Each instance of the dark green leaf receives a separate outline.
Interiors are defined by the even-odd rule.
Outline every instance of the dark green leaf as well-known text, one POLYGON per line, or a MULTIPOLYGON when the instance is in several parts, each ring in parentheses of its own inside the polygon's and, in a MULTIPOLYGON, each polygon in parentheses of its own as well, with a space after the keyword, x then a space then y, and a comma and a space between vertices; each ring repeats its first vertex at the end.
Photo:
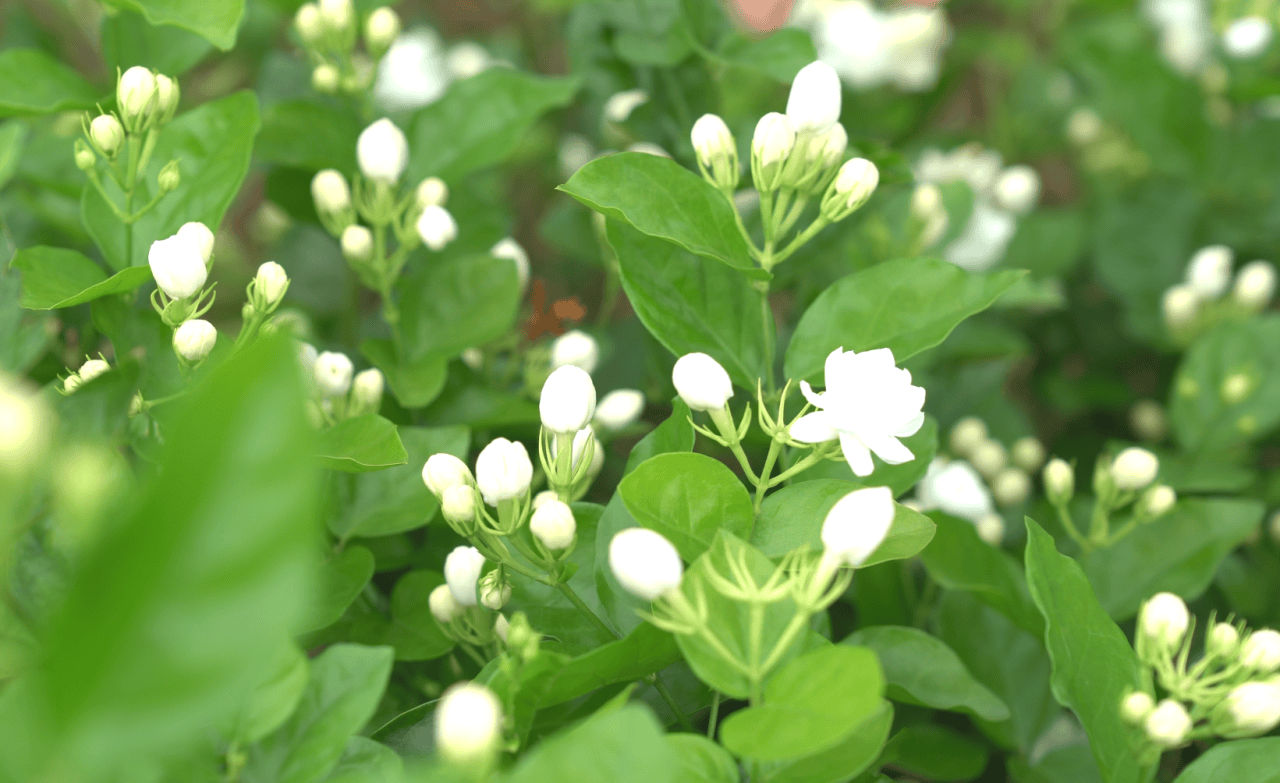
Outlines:
POLYGON ((1169 410, 1173 433, 1186 450, 1198 452, 1220 450, 1263 437, 1280 425, 1280 352, 1280 316, 1273 315, 1221 325, 1195 342, 1184 357, 1172 386, 1169 410), (1246 379, 1245 394, 1239 399, 1229 398, 1226 389, 1227 379, 1238 374, 1246 379))
POLYGON ((235 43, 239 26, 245 10, 245 0, 202 0, 195 2, 188 0, 109 0, 113 6, 135 10, 153 25, 173 25, 196 33, 224 51, 232 48, 235 43))
POLYGON ((262 128, 257 141, 256 152, 264 161, 313 171, 326 168, 335 168, 349 175, 356 172, 356 142, 362 129, 353 113, 339 109, 337 105, 296 99, 276 104, 265 110, 262 120, 262 128), (306 143, 299 143, 299 139, 306 139, 306 143))
POLYGON ((790 83, 801 68, 818 59, 810 35, 801 29, 778 29, 764 38, 750 38, 740 33, 733 33, 726 37, 715 52, 716 59, 740 67, 760 72, 779 82, 790 83))
POLYGON ((679 660, 680 654, 672 635, 644 622, 624 638, 604 645, 570 660, 557 676, 551 689, 541 702, 542 706, 550 706, 584 695, 597 688, 619 682, 641 679, 679 660))
POLYGON ((89 109, 99 97, 96 91, 76 72, 44 52, 33 48, 11 48, 0 53, 0 116, 44 114, 73 109, 89 109))
POLYGON ((689 407, 677 396, 672 402, 672 415, 633 446, 628 456, 624 473, 629 474, 646 461, 659 454, 692 451, 695 441, 695 435, 690 418, 689 407))
POLYGON ((397 660, 429 660, 443 655, 453 648, 454 643, 443 631, 430 610, 429 595, 434 588, 444 583, 443 575, 434 571, 411 571, 398 580, 392 593, 391 602, 392 625, 386 642, 394 646, 397 660))
POLYGON ((672 542, 686 561, 693 561, 710 546, 718 531, 724 530, 744 538, 751 536, 754 514, 751 497, 735 474, 723 463, 708 456, 692 453, 660 454, 643 463, 623 479, 618 489, 630 513, 640 525, 660 533, 672 542))
POLYGON ((1280 779, 1280 769, 1277 765, 1277 760, 1280 756, 1280 737, 1238 740, 1223 743, 1211 748, 1184 769, 1174 783, 1219 783, 1223 781, 1249 781, 1253 783, 1277 783, 1280 779))
POLYGON ((966 781, 978 777, 987 765, 988 757, 987 749, 980 743, 943 726, 928 724, 919 724, 904 727, 889 739, 879 760, 879 764, 890 764, 933 781, 966 781))
POLYGON ((431 355, 456 355, 466 348, 481 346, 506 335, 514 324, 521 294, 516 268, 510 260, 483 256, 456 256, 445 259, 434 259, 400 281, 403 347, 402 362, 411 363, 431 355))
POLYGON ((132 291, 152 278, 150 269, 144 266, 125 269, 109 278, 96 263, 76 251, 57 247, 38 246, 21 250, 13 257, 12 265, 23 273, 23 291, 22 306, 27 309, 44 310, 71 307, 104 296, 132 291))
POLYGON ((368 549, 360 546, 349 546, 326 562, 320 569, 317 588, 307 615, 296 631, 302 633, 326 627, 337 621, 368 583, 374 572, 374 556, 368 549))
POLYGON ((361 345, 361 351, 383 374, 389 387, 402 406, 409 409, 424 407, 434 401, 443 390, 447 377, 447 357, 436 354, 427 354, 418 359, 408 361, 401 358, 395 344, 389 340, 366 340, 361 345))
POLYGON ((322 465, 334 470, 355 473, 380 470, 407 463, 407 454, 401 442, 396 426, 388 420, 373 414, 369 414, 340 421, 319 436, 318 451, 322 465))
POLYGON ((0 124, 0 188, 4 187, 9 181, 17 169, 20 159, 28 129, 27 124, 20 120, 15 119, 0 124))
POLYGON ((213 49, 209 41, 194 33, 170 26, 154 26, 137 14, 126 11, 104 16, 102 23, 103 57, 113 75, 117 68, 121 72, 135 65, 141 65, 176 78, 201 61, 213 49))

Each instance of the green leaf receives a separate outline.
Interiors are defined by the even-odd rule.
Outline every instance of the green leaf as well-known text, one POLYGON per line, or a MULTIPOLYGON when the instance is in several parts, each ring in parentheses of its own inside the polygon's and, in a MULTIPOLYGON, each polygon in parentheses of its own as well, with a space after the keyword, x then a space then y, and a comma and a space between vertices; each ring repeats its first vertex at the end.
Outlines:
POLYGON ((695 435, 690 418, 691 411, 681 398, 677 397, 672 400, 672 412, 670 416, 633 446, 628 456, 624 474, 629 474, 646 461, 659 454, 692 451, 695 443, 695 435))
POLYGON ((52 316, 45 313, 35 313, 21 307, 22 286, 20 275, 10 269, 0 271, 0 369, 19 374, 25 373, 44 353, 53 336, 52 331, 46 327, 52 316))
POLYGON ((175 78, 189 70, 206 56, 213 48, 207 40, 191 32, 170 26, 154 26, 137 14, 128 12, 120 12, 104 16, 101 27, 103 56, 111 73, 122 72, 135 65, 141 65, 175 78))
POLYGON ((1280 407, 1275 403, 1280 397, 1280 316, 1271 315, 1221 325, 1195 342, 1185 355, 1172 385, 1169 410, 1173 433, 1186 450, 1194 452, 1217 451, 1263 437, 1280 425, 1280 407), (1247 380, 1246 393, 1238 401, 1230 401, 1225 393, 1227 378, 1240 374, 1247 380))
POLYGON ((356 146, 361 127, 354 113, 341 110, 336 104, 320 103, 308 100, 295 100, 274 104, 265 110, 262 120, 262 128, 256 144, 256 152, 263 161, 313 171, 326 168, 335 168, 350 175, 356 172, 356 146), (306 144, 300 144, 298 139, 306 139, 306 144))
POLYGON ((1099 604, 1082 570, 1074 560, 1057 552, 1053 538, 1033 521, 1027 518, 1026 573, 1031 594, 1045 621, 1044 640, 1052 662, 1052 689, 1057 701, 1074 712, 1088 734, 1094 755, 1106 783, 1137 783, 1141 778, 1138 762, 1129 747, 1128 729, 1116 708, 1126 691, 1141 688, 1140 663, 1124 635, 1099 604))
POLYGON ((831 748, 808 757, 788 761, 762 765, 765 779, 773 783, 841 783, 874 765, 884 746, 893 722, 894 712, 891 703, 883 702, 880 709, 831 748))
POLYGON ((665 739, 669 750, 675 758, 678 771, 677 779, 691 783, 739 783, 740 779, 738 765, 732 756, 719 744, 708 738, 697 734, 679 733, 666 735, 665 739))
POLYGON ((407 463, 407 453, 400 439, 396 426, 388 420, 373 414, 369 414, 341 421, 320 435, 318 448, 321 464, 333 470, 355 473, 380 470, 407 463))
POLYGON ((649 237, 613 220, 608 225, 609 240, 618 257, 623 287, 639 318, 659 342, 677 357, 690 352, 706 352, 722 364, 739 387, 754 391, 758 380, 767 374, 766 339, 772 339, 774 328, 771 314, 763 311, 758 293, 753 290, 743 276, 716 263, 695 256, 659 239, 649 237))
POLYGON ((236 42, 237 32, 245 10, 245 0, 202 0, 195 2, 188 0, 109 0, 110 4, 118 8, 134 10, 154 25, 172 25, 196 33, 224 51, 231 49, 236 42))
POLYGON ((409 134, 411 155, 408 168, 408 179, 415 182, 430 176, 438 176, 451 183, 466 174, 501 162, 510 155, 539 116, 553 108, 568 105, 582 83, 575 77, 543 77, 507 68, 491 68, 462 81, 454 83, 442 97, 415 113, 409 134))
POLYGON ((779 82, 790 83, 801 68, 818 59, 812 40, 807 32, 797 29, 780 29, 762 38, 748 37, 740 33, 734 32, 724 38, 714 55, 715 60, 762 73, 779 82))
MULTIPOLYGON (((149 248, 154 241, 172 236, 185 222, 201 222, 215 232, 247 173, 255 134, 259 127, 257 100, 253 92, 240 91, 177 116, 160 134, 146 172, 138 174, 140 182, 132 204, 135 210, 152 198, 159 170, 171 160, 178 159, 181 176, 179 187, 164 197, 158 204, 129 227, 122 224, 95 188, 86 184, 81 200, 81 216, 85 227, 113 269, 146 265, 149 248)), ((102 184, 117 206, 123 208, 124 196, 107 176, 102 184)))
POLYGON ((897 701, 944 710, 965 712, 990 721, 1006 720, 1011 714, 1002 700, 975 679, 953 651, 941 640, 915 628, 895 626, 878 626, 860 630, 845 638, 840 644, 862 646, 873 650, 879 658, 887 684, 887 696, 897 701))
POLYGON ((573 781, 577 783, 676 783, 676 761, 656 720, 649 710, 639 705, 628 705, 620 710, 597 715, 566 731, 561 732, 537 746, 506 778, 511 783, 550 783, 554 781, 573 781))
POLYGON ((0 116, 48 114, 65 110, 91 108, 100 95, 78 73, 41 50, 32 48, 12 48, 0 53, 0 116))
POLYGON ((898 363, 943 341, 959 322, 989 307, 1025 273, 1018 271, 1004 271, 983 275, 971 274, 952 264, 932 258, 908 258, 885 262, 841 278, 825 290, 802 315, 787 351, 784 369, 789 379, 813 379, 818 376, 829 353, 838 348, 857 352, 889 347, 898 363))
POLYGON ((745 538, 750 536, 754 518, 752 499, 736 475, 723 463, 705 455, 692 453, 672 453, 659 455, 648 460, 624 478, 618 489, 628 510, 640 526, 659 532, 672 542, 685 560, 691 562, 708 549, 721 529, 745 538))
POLYGON ((904 727, 890 738, 878 762, 881 766, 890 764, 933 781, 967 781, 978 777, 987 766, 988 752, 983 744, 943 726, 931 724, 918 724, 904 727))
POLYGON ((1219 744, 1211 748, 1185 768, 1173 783, 1218 783, 1222 781, 1249 781, 1253 783, 1277 783, 1280 779, 1280 769, 1275 762, 1280 756, 1280 737, 1264 737, 1266 738, 1236 740, 1219 744))
POLYGON ((20 120, 11 120, 0 124, 0 188, 4 187, 12 177, 18 166, 28 129, 27 124, 20 120))
POLYGON ((372 552, 363 546, 348 546, 340 553, 335 555, 321 567, 317 587, 308 614, 296 631, 302 633, 326 627, 337 621, 368 583, 374 572, 374 558, 372 552))
POLYGON ((1263 504, 1252 500, 1220 498, 1181 499, 1169 515, 1137 528, 1114 545, 1085 554, 1080 559, 1101 604, 1111 617, 1120 622, 1135 615, 1141 603, 1156 592, 1173 592, 1189 600, 1199 597, 1210 585, 1223 559, 1258 529, 1265 511, 1263 504))
POLYGON ((286 723, 252 749, 239 779, 245 783, 312 783, 323 780, 342 757, 346 741, 370 720, 386 686, 394 659, 390 647, 368 647, 351 644, 335 644, 312 660, 310 678, 298 708, 286 723))
POLYGON ((639 152, 624 152, 595 159, 580 169, 559 188, 596 212, 633 227, 644 234, 665 240, 693 253, 745 272, 755 279, 768 279, 769 274, 755 265, 746 241, 737 227, 733 208, 723 194, 696 174, 667 158, 639 152))
POLYGON ((407 573, 398 580, 391 596, 392 625, 386 641, 394 647, 397 660, 428 660, 442 656, 454 647, 454 643, 439 625, 430 609, 429 597, 432 590, 445 582, 443 575, 434 571, 418 570, 407 573))
POLYGON ((37 310, 57 309, 75 306, 104 296, 130 292, 153 278, 148 267, 131 267, 108 278, 96 262, 73 250, 44 246, 20 249, 13 257, 12 266, 23 272, 23 288, 22 307, 37 310))
POLYGON ((397 286, 401 293, 401 337, 404 349, 401 360, 417 360, 432 354, 456 355, 466 348, 479 346, 505 336, 514 324, 521 296, 520 285, 515 266, 510 260, 484 256, 456 256, 445 259, 434 259, 403 279, 397 286))
POLYGON ((408 409, 425 407, 435 400, 443 390, 447 379, 447 358, 439 354, 427 354, 415 360, 406 360, 401 357, 395 343, 390 340, 365 340, 360 347, 361 351, 383 374, 389 387, 401 405, 408 409))
POLYGON ((439 508, 439 503, 421 480, 421 467, 433 453, 448 453, 465 460, 470 446, 470 430, 462 426, 426 428, 404 426, 399 429, 399 436, 407 454, 405 464, 383 470, 348 477, 334 476, 344 498, 340 513, 331 518, 328 525, 331 532, 341 539, 390 535, 415 529, 432 522, 439 508))
MULTIPOLYGON (((751 537, 751 542, 769 557, 780 557, 806 544, 814 551, 821 551, 821 528, 827 514, 839 499, 863 486, 858 484, 828 479, 819 479, 790 485, 766 497, 751 537)), ((935 525, 929 518, 903 505, 895 504, 895 517, 886 538, 862 566, 866 567, 887 561, 913 557, 927 547, 934 535, 935 525)))
POLYGON ((86 764, 100 771, 196 740, 213 724, 223 723, 236 712, 245 693, 268 674, 283 631, 296 625, 305 607, 306 588, 314 568, 314 520, 318 475, 307 455, 310 433, 302 408, 305 395, 299 375, 290 365, 293 351, 281 340, 265 340, 220 367, 179 404, 167 424, 163 468, 142 492, 133 511, 107 530, 93 549, 82 554, 61 606, 44 629, 44 660, 36 681, 41 706, 23 720, 47 719, 46 738, 60 738, 57 765, 66 774, 86 764))
POLYGON ((1078 742, 1051 750, 1038 759, 1034 765, 1019 757, 1009 757, 1008 762, 1008 770, 1011 780, 1015 783, 1104 783, 1087 742, 1078 742))
POLYGON ((570 660, 558 674, 551 689, 541 701, 541 706, 545 707, 571 700, 599 688, 616 683, 641 679, 679 660, 680 652, 671 634, 660 630, 648 623, 642 623, 622 639, 608 643, 570 660))
POLYGON ((269 734, 283 724, 294 711, 302 696, 310 675, 309 659, 293 642, 286 642, 280 646, 270 672, 252 692, 234 723, 230 736, 244 743, 255 742, 269 734))
POLYGON ((401 780, 403 771, 403 763, 397 753, 386 745, 362 736, 353 736, 347 740, 343 753, 338 762, 325 780, 331 783, 388 783, 401 780))
POLYGON ((1021 570, 1015 560, 1003 550, 993 547, 979 538, 973 524, 933 511, 930 516, 937 525, 936 533, 931 543, 921 554, 922 561, 934 581, 948 589, 969 591, 1007 617, 1020 627, 1038 638, 1044 633, 1044 624, 1032 600, 1021 570))

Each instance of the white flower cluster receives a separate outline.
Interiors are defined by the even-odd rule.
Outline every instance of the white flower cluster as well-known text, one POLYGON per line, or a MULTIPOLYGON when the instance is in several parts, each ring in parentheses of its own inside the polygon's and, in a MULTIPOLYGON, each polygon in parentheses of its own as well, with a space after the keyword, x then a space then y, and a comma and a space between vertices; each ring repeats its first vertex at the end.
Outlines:
POLYGON ((475 42, 464 41, 446 45, 437 32, 429 27, 417 27, 402 34, 395 39, 378 65, 373 91, 373 98, 383 110, 390 113, 410 112, 432 103, 442 96, 452 82, 473 76, 497 64, 488 51, 475 42))
POLYGON ((965 182, 973 192, 973 206, 968 221, 960 233, 942 252, 946 260, 969 271, 980 272, 991 268, 1002 259, 1016 231, 1018 218, 1034 209, 1039 197, 1041 180, 1035 170, 1025 165, 1004 166, 999 153, 973 145, 965 145, 948 152, 926 149, 917 160, 914 171, 919 186, 912 202, 912 214, 923 224, 922 245, 927 246, 939 240, 946 229, 947 217, 940 195, 932 186, 954 182, 965 182))
POLYGON ((1142 7, 1144 14, 1157 31, 1161 53, 1174 69, 1183 74, 1190 75, 1196 73, 1209 62, 1213 40, 1208 6, 1205 0, 1143 0, 1142 7))
POLYGON ((1185 339, 1195 333, 1204 321, 1212 321, 1219 311, 1234 310, 1245 312, 1256 312, 1266 308, 1270 303, 1276 290, 1276 270, 1272 264, 1263 260, 1251 261, 1240 268, 1232 281, 1233 251, 1224 245, 1213 245, 1199 249, 1188 262, 1184 281, 1167 289, 1163 295, 1161 304, 1165 325, 1176 338, 1185 339), (1230 287, 1230 296, 1223 298, 1230 287))
POLYGON ((299 345, 298 355, 304 371, 311 380, 319 398, 312 409, 317 424, 330 423, 350 417, 379 412, 386 382, 383 375, 377 368, 370 368, 355 374, 353 362, 344 353, 327 351, 320 353, 311 345, 303 343, 299 345))
MULTIPOLYGON (((600 357, 599 341, 585 331, 573 329, 557 337, 550 345, 549 362, 551 373, 540 394, 540 402, 554 419, 557 411, 579 397, 585 402, 586 385, 591 383, 589 376, 598 368, 600 357), (559 371, 566 366, 581 370, 584 375, 559 371), (550 382, 559 372, 560 378, 554 385, 550 382), (552 393, 548 396, 549 387, 552 393)), ((580 430, 589 423, 593 423, 597 431, 618 431, 626 428, 638 420, 643 413, 646 403, 644 393, 634 389, 617 389, 608 393, 596 403, 594 386, 592 383, 590 411, 584 422, 573 429, 580 430)), ((573 420, 577 421, 588 408, 572 402, 574 409, 573 420)), ((548 424, 547 414, 543 415, 543 424, 554 432, 569 430, 548 424)), ((604 459, 601 452, 597 458, 604 459)))
POLYGON ((801 0, 793 11, 791 24, 810 30, 820 60, 831 65, 845 82, 854 89, 868 89, 888 84, 907 92, 928 90, 934 86, 938 78, 943 52, 950 38, 950 29, 941 7, 928 8, 906 4, 884 11, 866 0, 801 0))

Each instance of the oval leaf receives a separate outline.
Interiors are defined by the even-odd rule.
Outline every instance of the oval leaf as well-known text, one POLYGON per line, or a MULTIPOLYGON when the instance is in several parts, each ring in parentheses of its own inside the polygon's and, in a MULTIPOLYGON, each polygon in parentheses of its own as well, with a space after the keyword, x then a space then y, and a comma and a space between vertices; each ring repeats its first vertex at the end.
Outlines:
POLYGON ((686 562, 691 562, 708 549, 720 529, 744 538, 750 535, 754 517, 751 498, 737 476, 724 464, 708 456, 694 453, 673 453, 660 455, 643 463, 620 483, 619 490, 627 509, 640 525, 660 533, 672 542, 686 562))

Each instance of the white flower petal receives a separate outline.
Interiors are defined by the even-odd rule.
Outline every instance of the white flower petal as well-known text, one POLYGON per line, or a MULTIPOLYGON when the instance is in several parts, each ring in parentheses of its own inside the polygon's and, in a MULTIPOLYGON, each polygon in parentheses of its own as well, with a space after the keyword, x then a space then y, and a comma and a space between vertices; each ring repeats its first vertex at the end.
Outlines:
POLYGON ((823 395, 814 392, 810 384, 806 381, 801 380, 800 385, 801 391, 803 395, 809 403, 818 408, 824 408, 825 406, 823 399, 823 395))
POLYGON ((841 432, 839 439, 844 456, 854 474, 861 477, 869 476, 875 470, 870 451, 856 435, 848 432, 841 432))
POLYGON ((900 427, 890 433, 892 435, 896 437, 908 437, 917 433, 921 428, 925 420, 925 414, 921 411, 900 427))
POLYGON ((823 411, 815 411, 799 418, 792 424, 789 433, 794 440, 804 443, 819 443, 829 441, 837 438, 839 434, 835 428, 831 426, 827 413, 823 411))
POLYGON ((887 435, 879 435, 873 436, 867 435, 863 439, 867 446, 882 460, 887 464, 892 465, 904 464, 914 459, 913 453, 898 440, 894 437, 887 435))

